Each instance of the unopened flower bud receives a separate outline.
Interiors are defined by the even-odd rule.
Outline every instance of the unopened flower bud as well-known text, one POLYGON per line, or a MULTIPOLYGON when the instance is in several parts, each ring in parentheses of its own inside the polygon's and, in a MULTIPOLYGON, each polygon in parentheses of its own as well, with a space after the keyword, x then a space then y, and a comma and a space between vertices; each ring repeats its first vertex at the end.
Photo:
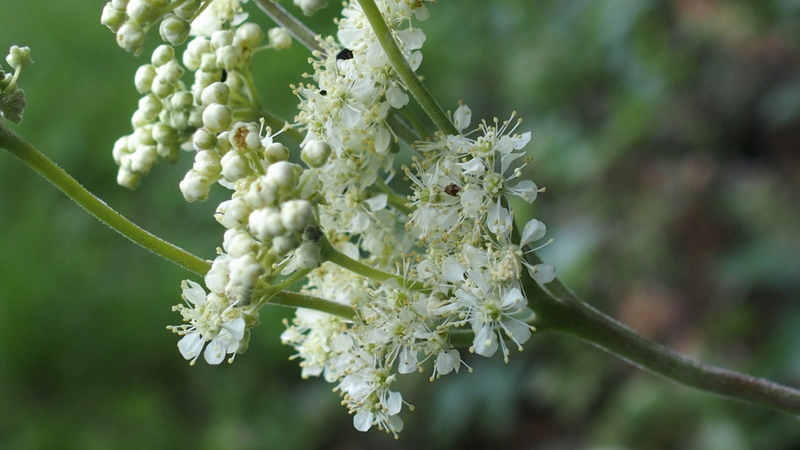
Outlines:
POLYGON ((236 29, 235 35, 244 45, 246 47, 251 49, 258 46, 263 38, 264 34, 259 25, 252 22, 246 22, 236 29))
POLYGON ((237 122, 232 128, 231 132, 228 136, 230 144, 239 151, 248 150, 254 150, 260 148, 261 145, 261 141, 258 127, 253 123, 237 122))
POLYGON ((185 111, 189 109, 193 106, 194 102, 194 98, 190 92, 186 91, 176 91, 170 98, 170 103, 173 109, 177 111, 185 111))
POLYGON ((201 96, 202 105, 207 106, 213 103, 223 104, 224 105, 228 103, 230 88, 225 83, 219 82, 215 82, 203 89, 201 96))
POLYGON ((172 59, 167 62, 163 65, 157 68, 158 76, 163 77, 167 81, 173 84, 177 83, 184 74, 184 70, 176 60, 172 59))
POLYGON ((327 6, 327 0, 294 0, 294 4, 300 8, 306 16, 310 16, 327 6))
POLYGON ((120 27, 125 21, 127 17, 124 9, 119 9, 114 6, 113 3, 109 2, 104 6, 101 17, 101 23, 111 30, 112 32, 116 33, 120 27))
POLYGON ((143 176, 139 173, 133 173, 125 169, 120 168, 117 175, 117 182, 119 186, 125 187, 132 190, 137 188, 140 184, 143 176))
POLYGON ((123 24, 117 31, 116 36, 118 45, 127 51, 131 52, 135 55, 139 55, 142 50, 145 37, 145 33, 139 25, 134 22, 128 21, 123 24))
POLYGON ((175 52, 173 47, 169 45, 161 45, 155 49, 151 57, 151 63, 156 67, 161 66, 173 60, 175 56, 175 52))
POLYGON ((240 54, 236 47, 232 46, 226 46, 217 49, 215 54, 216 56, 216 66, 228 70, 234 69, 238 63, 240 54))
POLYGON ((221 173, 227 182, 234 182, 246 176, 249 172, 249 168, 247 163, 243 157, 234 152, 227 152, 221 159, 222 172, 221 173))
POLYGON ((204 200, 207 198, 210 188, 210 180, 193 170, 190 170, 179 184, 180 189, 185 199, 189 202, 193 202, 199 200, 204 200))
POLYGON ((151 93, 140 99, 138 103, 139 109, 144 115, 147 121, 153 121, 158 116, 162 109, 163 105, 160 99, 151 93))
POLYGON ((153 124, 152 133, 153 138, 157 143, 167 145, 176 144, 178 141, 178 136, 175 130, 171 127, 166 124, 162 123, 153 124))
POLYGON ((161 98, 165 98, 172 94, 175 90, 175 84, 165 77, 157 74, 152 83, 151 88, 152 93, 161 98))
POLYGON ((248 233, 238 229, 229 229, 224 233, 223 244, 223 248, 232 258, 237 258, 256 251, 257 244, 248 233))
POLYGON ((156 71, 154 65, 147 64, 139 67, 135 73, 134 82, 136 88, 138 92, 143 94, 149 92, 151 89, 152 83, 156 75, 156 71))
POLYGON ((180 18, 185 20, 189 20, 193 18, 200 6, 201 2, 200 0, 189 0, 174 10, 174 13, 180 18))
POLYGON ((228 106, 219 104, 210 104, 203 112, 202 117, 204 126, 210 131, 217 133, 229 129, 232 121, 232 111, 228 106))
POLYGON ((222 47, 229 46, 232 44, 235 36, 233 32, 229 30, 220 30, 218 31, 214 31, 211 36, 211 45, 218 49, 222 47))
POLYGON ((264 152, 266 159, 270 162, 275 162, 284 160, 288 159, 289 155, 288 151, 283 144, 276 142, 266 146, 264 152))
POLYGON ((283 188, 292 188, 296 186, 298 177, 302 171, 300 167, 294 164, 284 161, 280 161, 270 165, 267 169, 266 180, 274 183, 283 188))
POLYGON ((326 163, 331 153, 331 147, 326 142, 319 140, 311 140, 305 144, 301 152, 301 159, 311 167, 316 168, 320 167, 326 163))
POLYGON ((161 23, 159 27, 159 33, 162 39, 163 40, 173 45, 180 45, 184 43, 188 36, 191 30, 191 26, 189 22, 174 15, 168 15, 161 23))
POLYGON ((281 204, 280 214, 283 225, 287 230, 296 231, 304 230, 307 225, 311 223, 314 218, 314 210, 312 204, 306 200, 290 200, 281 204))
POLYGON ((285 234, 286 231, 282 224, 280 213, 276 208, 263 208, 257 209, 250 214, 248 220, 248 227, 255 237, 263 242, 267 242, 278 236, 285 234))
POLYGON ((231 260, 229 264, 230 276, 230 280, 226 289, 226 293, 229 288, 239 286, 250 289, 254 287, 257 279, 263 272, 261 266, 252 254, 247 254, 231 260))
POLYGON ((213 151, 204 150, 197 153, 195 157, 195 161, 192 169, 209 179, 216 178, 220 175, 222 168, 220 163, 220 159, 217 153, 213 151))
POLYGON ((126 8, 127 14, 131 20, 139 24, 147 24, 153 21, 158 16, 160 3, 154 0, 130 0, 126 8))
POLYGON ((281 27, 277 27, 269 30, 268 33, 269 42, 273 49, 278 50, 283 50, 291 48, 292 43, 292 39, 290 35, 286 29, 281 27))
POLYGON ((210 150, 216 147, 217 142, 217 138, 216 134, 210 132, 204 128, 198 128, 193 135, 192 139, 193 147, 197 150, 210 150))
POLYGON ((131 155, 130 160, 130 169, 132 172, 145 174, 149 172, 157 160, 157 153, 155 145, 139 145, 131 155))

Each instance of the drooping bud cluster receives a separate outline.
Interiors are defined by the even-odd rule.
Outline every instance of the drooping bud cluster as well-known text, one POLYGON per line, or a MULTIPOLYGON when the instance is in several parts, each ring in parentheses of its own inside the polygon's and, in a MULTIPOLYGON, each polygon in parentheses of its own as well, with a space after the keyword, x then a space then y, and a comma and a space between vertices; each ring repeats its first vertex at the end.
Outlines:
MULTIPOLYGON (((254 120, 253 114, 259 107, 255 102, 256 97, 247 81, 253 54, 265 35, 257 24, 245 23, 233 29, 215 29, 232 24, 228 21, 239 18, 220 9, 215 1, 196 20, 205 19, 205 26, 192 31, 201 33, 189 43, 179 62, 171 45, 161 45, 153 52, 150 63, 139 67, 134 80, 137 91, 144 95, 139 102, 139 108, 132 116, 133 133, 118 140, 114 149, 115 160, 120 167, 117 180, 119 184, 132 189, 138 186, 142 178, 160 158, 172 162, 178 159, 180 148, 189 149, 189 140, 198 128, 204 127, 204 132, 193 138, 195 150, 208 150, 215 145, 216 134, 228 130, 236 119, 254 120), (186 70, 193 71, 194 82, 188 89, 181 80, 186 70)), ((192 200, 204 199, 208 192, 195 189, 196 195, 186 197, 192 200)), ((195 176, 191 185, 197 187, 204 182, 201 178, 195 176)), ((238 1, 234 6, 238 12, 238 1)), ((211 169, 213 165, 210 160, 208 164, 211 169)))
POLYGON ((210 1, 192 0, 112 0, 105 5, 100 21, 116 34, 117 42, 120 47, 137 55, 141 54, 147 30, 156 24, 160 22, 159 32, 164 41, 173 45, 179 45, 183 43, 190 33, 192 21, 197 15, 210 1))
POLYGON ((0 118, 8 120, 14 123, 19 123, 22 118, 22 114, 26 104, 24 92, 16 84, 22 70, 32 64, 33 62, 30 56, 30 49, 27 47, 21 47, 14 45, 9 49, 9 53, 5 59, 9 66, 14 70, 13 74, 3 72, 0 66, 0 118))

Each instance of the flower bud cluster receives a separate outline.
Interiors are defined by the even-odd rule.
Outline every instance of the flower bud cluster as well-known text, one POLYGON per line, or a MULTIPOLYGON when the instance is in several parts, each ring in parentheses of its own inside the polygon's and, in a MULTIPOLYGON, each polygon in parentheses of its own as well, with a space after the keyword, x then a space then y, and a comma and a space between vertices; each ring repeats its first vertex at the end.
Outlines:
MULTIPOLYGON (((213 139, 215 134, 230 129, 236 110, 249 111, 254 109, 250 87, 246 84, 245 77, 252 58, 253 49, 258 46, 264 35, 258 24, 246 23, 233 30, 220 30, 212 32, 210 38, 199 36, 191 41, 182 56, 182 65, 176 57, 174 47, 165 44, 156 48, 152 55, 150 64, 143 65, 137 70, 134 81, 137 91, 144 95, 132 117, 133 133, 118 140, 113 151, 115 160, 120 167, 117 180, 119 184, 132 189, 137 187, 143 178, 160 158, 172 162, 176 161, 181 147, 198 127, 205 127, 208 139, 213 139), (188 90, 181 80, 187 69, 193 71, 194 81, 188 90)), ((214 142, 201 142, 199 135, 194 146, 201 149, 211 148, 214 142)), ((186 196, 194 200, 203 199, 207 194, 207 189, 194 196, 186 196)), ((192 185, 197 186, 204 181, 196 176, 192 185)))
POLYGON ((191 28, 191 23, 203 4, 200 0, 181 1, 177 0, 111 0, 104 7, 100 21, 116 34, 117 42, 120 47, 137 55, 142 53, 147 30, 156 24, 160 22, 159 33, 164 41, 173 45, 181 45, 189 35, 191 28))
POLYGON ((16 84, 22 70, 32 64, 33 62, 30 56, 30 49, 27 47, 20 47, 13 44, 10 48, 5 60, 14 71, 13 74, 3 72, 0 66, 0 118, 8 120, 14 123, 19 123, 22 119, 22 114, 26 105, 25 96, 23 90, 18 88, 16 84))
MULTIPOLYGON (((269 129, 262 135, 258 124, 241 122, 223 127, 230 120, 221 103, 209 103, 225 99, 227 91, 222 83, 214 83, 203 91, 202 97, 208 104, 203 112, 203 126, 193 134, 192 143, 196 151, 194 164, 180 183, 180 188, 187 202, 206 199, 212 184, 217 183, 233 191, 231 198, 218 206, 215 217, 226 229, 221 250, 204 280, 210 291, 204 303, 192 302, 191 307, 179 307, 186 320, 194 325, 197 314, 210 315, 198 305, 216 304, 217 319, 223 323, 229 315, 236 320, 242 314, 251 317, 245 331, 255 324, 258 310, 264 303, 255 297, 260 281, 269 286, 280 275, 288 274, 298 269, 312 269, 320 264, 320 250, 316 240, 308 238, 307 229, 316 223, 317 178, 314 172, 287 161, 290 152, 280 143, 274 141, 269 129)), ((193 343, 198 339, 193 333, 200 333, 204 340, 214 345, 214 333, 205 333, 198 325, 171 328, 185 337, 181 340, 193 343)), ((186 353, 179 344, 184 358, 195 358, 199 351, 186 353)), ((245 348, 229 345, 227 353, 240 352, 245 348)), ((222 359, 205 357, 213 365, 222 359)))
POLYGON ((174 48, 168 45, 161 45, 152 53, 151 63, 140 66, 135 75, 135 84, 137 91, 143 95, 131 120, 134 130, 132 134, 121 138, 115 143, 113 151, 114 160, 119 166, 117 181, 120 185, 133 189, 138 186, 143 176, 150 171, 159 158, 172 162, 177 161, 182 143, 193 129, 200 125, 201 121, 194 97, 181 80, 185 70, 175 57, 174 48))

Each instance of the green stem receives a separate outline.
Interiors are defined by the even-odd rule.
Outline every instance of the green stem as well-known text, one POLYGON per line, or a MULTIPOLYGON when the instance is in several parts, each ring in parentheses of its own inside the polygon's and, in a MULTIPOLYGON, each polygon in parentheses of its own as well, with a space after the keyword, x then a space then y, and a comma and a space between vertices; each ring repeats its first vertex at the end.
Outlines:
POLYGON ((211 267, 211 263, 155 236, 139 227, 118 213, 82 186, 67 173, 12 130, 7 127, 4 121, 0 120, 0 148, 5 148, 35 171, 54 185, 76 203, 92 215, 115 231, 142 247, 200 276, 204 276, 211 267))
POLYGON ((311 269, 304 269, 296 271, 276 285, 266 287, 260 296, 261 298, 261 302, 269 301, 271 297, 288 288, 293 284, 305 278, 311 271, 311 269))
MULTIPOLYGON (((651 341, 637 334, 626 326, 578 299, 557 279, 542 288, 526 276, 523 281, 531 307, 536 313, 536 318, 530 323, 540 330, 551 330, 579 338, 636 366, 677 382, 714 394, 740 401, 750 403, 785 412, 800 414, 800 390, 700 362, 682 355, 666 347, 651 341)), ((532 252, 527 255, 530 263, 539 263, 539 259, 532 252)))
POLYGON ((278 4, 271 0, 254 0, 260 9, 268 15, 275 23, 284 28, 297 40, 312 52, 316 51, 323 52, 316 38, 316 34, 278 4))
POLYGON ((407 105, 400 110, 402 114, 411 125, 419 136, 419 140, 425 139, 426 140, 430 139, 431 137, 429 132, 425 125, 420 118, 413 109, 412 109, 407 105))
POLYGON ((415 129, 410 126, 397 115, 392 110, 386 120, 387 126, 388 124, 394 134, 404 142, 411 148, 415 142, 421 140, 420 136, 415 129))
POLYGON ((379 42, 399 77, 438 129, 443 133, 449 135, 458 135, 458 131, 424 85, 411 68, 394 39, 392 32, 388 27, 374 0, 359 0, 362 9, 374 31, 379 42))
POLYGON ((415 209, 409 206, 406 197, 398 194, 379 177, 375 184, 382 192, 388 194, 388 203, 402 213, 409 216, 415 209))
POLYGON ((357 274, 376 281, 386 281, 391 279, 396 281, 405 288, 421 292, 426 292, 430 290, 425 284, 407 279, 401 276, 389 273, 362 263, 349 257, 335 249, 325 237, 322 237, 319 242, 321 249, 321 256, 323 261, 329 261, 339 266, 357 274))
POLYGON ((284 306, 295 308, 307 308, 337 316, 348 320, 352 320, 356 314, 354 309, 346 305, 328 300, 308 295, 292 292, 282 291, 277 293, 270 299, 269 304, 284 306))

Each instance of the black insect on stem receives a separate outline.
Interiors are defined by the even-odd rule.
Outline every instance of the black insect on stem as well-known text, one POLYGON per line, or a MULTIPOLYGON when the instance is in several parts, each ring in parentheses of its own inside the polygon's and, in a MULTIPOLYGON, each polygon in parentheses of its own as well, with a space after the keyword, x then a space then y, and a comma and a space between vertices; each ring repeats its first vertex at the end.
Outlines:
POLYGON ((352 51, 346 48, 342 50, 336 55, 336 60, 346 60, 353 59, 354 56, 352 51))
POLYGON ((224 69, 222 69, 222 73, 221 75, 220 82, 224 82, 223 83, 227 80, 228 74, 226 70, 224 69))

